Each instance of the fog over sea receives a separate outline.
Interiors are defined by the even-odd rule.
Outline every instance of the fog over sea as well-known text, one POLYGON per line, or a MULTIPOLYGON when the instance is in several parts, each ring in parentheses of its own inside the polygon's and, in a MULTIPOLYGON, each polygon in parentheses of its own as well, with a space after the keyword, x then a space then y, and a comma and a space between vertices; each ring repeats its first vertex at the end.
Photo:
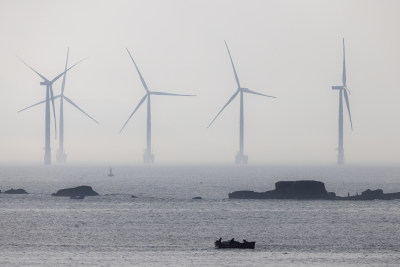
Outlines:
POLYGON ((117 165, 113 166, 114 177, 108 177, 109 165, 68 165, 47 166, 29 165, 0 165, 0 190, 24 188, 30 195, 12 195, 0 194, 0 266, 71 266, 80 265, 123 266, 268 266, 398 266, 400 259, 400 201, 340 201, 316 200, 306 201, 284 200, 228 200, 228 193, 238 190, 266 191, 274 188, 274 183, 280 180, 293 180, 310 179, 323 181, 327 189, 341 195, 360 193, 365 190, 381 188, 386 192, 400 192, 400 166, 251 166, 215 165, 182 166, 170 165, 143 166, 117 165), (49 196, 61 188, 90 185, 100 196, 76 200, 65 197, 55 197, 49 196), (212 242, 219 238, 256 241, 256 250, 216 250, 212 242), (200 195, 203 200, 191 200, 200 195))

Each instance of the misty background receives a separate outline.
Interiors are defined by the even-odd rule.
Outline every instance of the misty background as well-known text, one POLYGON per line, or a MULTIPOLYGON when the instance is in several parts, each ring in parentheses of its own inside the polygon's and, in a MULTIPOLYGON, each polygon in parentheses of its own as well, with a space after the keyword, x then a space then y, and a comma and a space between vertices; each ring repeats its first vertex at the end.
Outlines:
MULTIPOLYGON (((398 118, 400 111, 400 55, 399 18, 400 2, 396 1, 39 1, 4 1, 0 2, 0 162, 42 162, 44 153, 44 104, 18 114, 20 109, 45 99, 45 87, 40 85, 40 78, 17 59, 17 55, 50 80, 63 71, 68 47, 70 48, 70 65, 85 57, 90 57, 67 73, 65 94, 99 122, 98 126, 66 102, 65 106, 65 149, 69 162, 116 162, 141 163, 146 139, 146 105, 140 108, 120 135, 119 131, 145 92, 125 48, 130 50, 150 90, 184 94, 196 94, 197 98, 152 96, 152 145, 156 163, 233 163, 239 142, 239 98, 230 104, 208 130, 208 124, 237 89, 224 40, 228 43, 242 86, 261 93, 276 96, 276 99, 246 94, 244 98, 245 130, 245 152, 249 157, 249 164, 311 163, 336 163, 338 132, 338 92, 331 90, 331 85, 341 85, 342 65, 342 38, 345 38, 346 50, 347 84, 351 92, 350 99, 354 130, 351 131, 347 112, 344 117, 344 139, 345 159, 346 163, 400 163, 400 126, 398 118)), ((54 160, 59 143, 54 138, 54 126, 52 120, 52 157, 54 160)), ((61 78, 54 85, 55 95, 60 94, 61 78)), ((59 99, 56 103, 57 121, 59 118, 59 99)))

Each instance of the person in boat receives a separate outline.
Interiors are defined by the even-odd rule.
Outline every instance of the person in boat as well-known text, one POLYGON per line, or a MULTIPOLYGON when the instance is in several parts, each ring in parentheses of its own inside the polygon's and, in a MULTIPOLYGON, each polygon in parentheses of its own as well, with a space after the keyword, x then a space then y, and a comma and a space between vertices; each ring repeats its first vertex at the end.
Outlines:
POLYGON ((243 243, 247 243, 248 242, 244 239, 243 238, 243 243))
POLYGON ((233 238, 229 241, 230 245, 234 244, 235 240, 234 242, 234 238, 233 238))
POLYGON ((221 238, 218 240, 216 241, 220 243, 222 242, 222 238, 221 238))

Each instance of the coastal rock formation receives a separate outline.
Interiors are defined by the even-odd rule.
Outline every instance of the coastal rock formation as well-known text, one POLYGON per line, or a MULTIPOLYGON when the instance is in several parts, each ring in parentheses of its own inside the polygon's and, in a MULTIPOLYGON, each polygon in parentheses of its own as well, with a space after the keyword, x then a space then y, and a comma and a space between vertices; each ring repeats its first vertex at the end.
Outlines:
POLYGON ((383 200, 400 199, 400 192, 396 193, 390 193, 384 194, 382 189, 372 190, 369 189, 365 191, 360 195, 341 197, 332 192, 327 192, 324 183, 318 181, 308 180, 301 181, 280 181, 275 184, 275 190, 263 192, 245 191, 236 191, 229 194, 229 199, 311 199, 344 200, 372 200, 379 199, 383 200))
POLYGON ((306 180, 304 181, 282 181, 275 184, 275 188, 276 193, 281 195, 286 196, 293 198, 325 198, 330 196, 327 191, 323 182, 306 180))
POLYGON ((387 200, 400 199, 400 192, 392 193, 388 193, 384 194, 382 189, 373 190, 367 189, 368 190, 362 192, 361 195, 350 196, 346 197, 338 197, 335 199, 340 200, 387 200))
POLYGON ((95 196, 100 195, 91 188, 93 187, 87 186, 77 186, 79 187, 63 189, 62 189, 56 192, 58 193, 53 193, 52 196, 65 196, 69 197, 86 196, 95 196))
POLYGON ((7 190, 3 193, 8 194, 28 194, 28 192, 27 192, 23 189, 9 189, 11 190, 7 190))
POLYGON ((335 197, 335 193, 329 193, 326 191, 324 183, 317 181, 307 180, 302 181, 282 181, 275 183, 275 190, 268 191, 264 192, 244 191, 237 191, 229 194, 229 198, 236 199, 330 199, 335 197))

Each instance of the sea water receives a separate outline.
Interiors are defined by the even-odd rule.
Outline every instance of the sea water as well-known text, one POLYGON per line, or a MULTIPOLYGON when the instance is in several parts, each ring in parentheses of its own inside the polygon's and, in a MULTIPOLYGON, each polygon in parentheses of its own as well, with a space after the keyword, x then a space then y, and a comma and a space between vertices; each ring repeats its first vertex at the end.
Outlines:
POLYGON ((67 164, 50 166, 24 165, 2 165, 0 169, 0 190, 24 188, 30 195, 14 195, 0 194, 0 266, 203 266, 341 266, 345 265, 362 266, 398 266, 400 262, 400 200, 385 201, 273 200, 228 200, 228 193, 238 190, 264 191, 274 189, 275 181, 310 179, 322 181, 328 190, 343 196, 359 194, 364 190, 381 188, 386 192, 400 192, 400 166, 232 166, 141 166, 117 165, 113 166, 114 177, 108 177, 109 165, 74 165, 67 164), (89 184, 100 196, 76 200, 65 197, 51 197, 59 189, 89 184), (213 242, 220 237, 230 239, 256 241, 256 250, 218 250, 213 247, 213 242), (199 195, 203 200, 191 200, 199 195))

